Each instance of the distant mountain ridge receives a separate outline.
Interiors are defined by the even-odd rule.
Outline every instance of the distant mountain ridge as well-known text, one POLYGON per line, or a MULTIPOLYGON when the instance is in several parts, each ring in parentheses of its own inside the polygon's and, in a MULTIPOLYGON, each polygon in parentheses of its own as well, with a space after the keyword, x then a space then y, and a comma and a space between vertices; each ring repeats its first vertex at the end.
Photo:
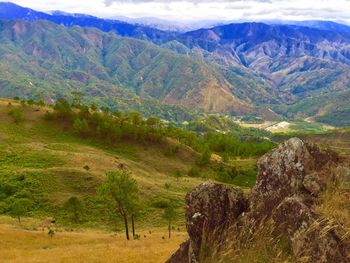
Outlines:
POLYGON ((112 102, 127 92, 136 94, 142 98, 152 98, 168 104, 181 105, 202 110, 206 112, 216 112, 240 114, 247 114, 253 112, 254 106, 251 102, 254 97, 268 101, 272 99, 266 84, 257 76, 248 72, 239 72, 225 71, 218 66, 205 63, 146 42, 130 38, 121 38, 112 33, 106 33, 93 28, 72 27, 68 28, 45 21, 26 22, 19 20, 0 20, 0 96, 10 97, 17 96, 30 98, 38 94, 46 100, 68 95, 73 91, 81 91, 89 97, 112 102))
POLYGON ((174 33, 164 31, 149 27, 127 23, 122 21, 98 18, 90 15, 74 14, 68 14, 64 12, 56 11, 51 14, 36 11, 29 8, 25 8, 9 2, 0 2, 0 19, 21 19, 26 21, 47 20, 52 22, 58 24, 70 27, 72 26, 91 27, 95 27, 103 31, 108 32, 112 31, 121 36, 133 37, 144 40, 149 40, 153 42, 161 42, 174 36, 174 33))
MULTIPOLYGON (((313 116, 317 117, 324 116, 328 119, 350 113, 350 35, 348 26, 326 21, 311 21, 293 22, 289 25, 256 23, 255 22, 223 25, 207 29, 201 29, 184 33, 164 31, 150 27, 78 14, 73 15, 54 11, 51 15, 7 3, 0 3, 0 19, 20 19, 31 21, 44 19, 68 27, 78 26, 87 27, 94 27, 106 32, 113 32, 122 37, 130 37, 148 41, 158 45, 163 48, 151 47, 161 54, 167 49, 176 52, 169 56, 157 61, 158 65, 151 63, 143 73, 152 74, 147 79, 143 76, 136 80, 134 74, 140 74, 133 65, 115 67, 113 64, 107 65, 102 61, 102 65, 108 72, 111 67, 117 69, 113 74, 120 74, 123 81, 119 83, 124 87, 131 87, 139 95, 147 95, 165 102, 179 104, 197 108, 210 112, 218 112, 234 114, 253 113, 258 108, 270 108, 280 114, 291 117, 303 118, 313 116), (175 76, 167 72, 174 70, 173 62, 179 62, 175 76), (124 71, 134 73, 126 75, 124 71), (186 60, 185 66, 180 66, 186 60), (185 79, 180 75, 185 74, 185 79)), ((119 56, 116 50, 107 55, 112 57, 119 56)))

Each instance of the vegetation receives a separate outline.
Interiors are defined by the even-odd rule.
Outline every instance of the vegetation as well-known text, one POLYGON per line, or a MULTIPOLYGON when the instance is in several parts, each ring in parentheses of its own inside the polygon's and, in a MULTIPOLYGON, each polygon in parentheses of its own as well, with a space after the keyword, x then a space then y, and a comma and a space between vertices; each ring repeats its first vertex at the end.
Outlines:
POLYGON ((171 237, 172 221, 173 221, 176 215, 176 212, 173 203, 170 202, 164 209, 163 217, 168 223, 168 234, 169 240, 171 237))
POLYGON ((341 127, 350 126, 350 117, 349 119, 350 113, 350 108, 344 108, 337 110, 330 112, 329 112, 322 116, 316 118, 317 120, 318 121, 332 125, 337 127, 341 127))
POLYGON ((10 207, 10 214, 15 217, 17 217, 19 223, 21 223, 21 217, 26 215, 30 210, 33 205, 33 204, 30 199, 26 198, 13 198, 12 203, 10 207))
POLYGON ((83 213, 83 206, 81 202, 78 197, 73 196, 68 199, 64 205, 64 208, 70 213, 72 220, 74 223, 78 223, 80 220, 83 213))
POLYGON ((24 121, 23 113, 22 113, 21 109, 17 108, 14 108, 10 107, 10 111, 9 109, 8 115, 12 117, 15 123, 18 124, 24 121))
MULTIPOLYGON (((108 172, 107 175, 107 180, 98 190, 100 195, 107 201, 112 213, 117 213, 123 219, 125 228, 126 239, 129 240, 129 216, 133 217, 135 209, 136 204, 138 200, 138 190, 136 181, 126 172, 108 172)), ((134 225, 133 223, 133 233, 135 237, 134 225)))

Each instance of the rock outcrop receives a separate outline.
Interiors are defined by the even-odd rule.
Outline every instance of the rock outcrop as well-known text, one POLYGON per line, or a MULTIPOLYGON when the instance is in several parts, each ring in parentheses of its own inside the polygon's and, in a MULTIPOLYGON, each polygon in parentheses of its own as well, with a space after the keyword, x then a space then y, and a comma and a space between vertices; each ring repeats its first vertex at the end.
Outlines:
POLYGON ((328 219, 317 213, 315 208, 317 204, 319 195, 326 189, 327 185, 336 179, 336 172, 340 161, 338 155, 330 151, 325 151, 314 145, 306 143, 299 139, 293 138, 279 145, 276 149, 262 157, 259 161, 259 172, 257 178, 257 183, 246 200, 240 189, 232 189, 222 185, 211 183, 205 183, 199 186, 186 196, 186 224, 190 239, 180 246, 182 247, 166 262, 171 263, 194 263, 200 261, 200 249, 205 243, 208 236, 219 238, 223 230, 234 229, 231 234, 239 237, 239 232, 248 230, 253 233, 262 225, 270 224, 273 229, 272 233, 277 237, 282 235, 288 239, 291 244, 293 253, 296 258, 309 262, 315 262, 326 263, 330 262, 345 263, 350 261, 348 248, 334 230, 328 219))

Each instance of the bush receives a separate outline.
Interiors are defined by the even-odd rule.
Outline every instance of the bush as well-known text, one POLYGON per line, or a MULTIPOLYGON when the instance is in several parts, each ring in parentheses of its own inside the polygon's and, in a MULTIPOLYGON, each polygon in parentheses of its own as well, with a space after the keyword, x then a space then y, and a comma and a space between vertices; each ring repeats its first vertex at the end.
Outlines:
POLYGON ((156 197, 154 201, 153 199, 152 206, 154 206, 152 207, 159 208, 163 209, 168 207, 170 202, 169 200, 162 197, 157 197, 157 199, 156 197))
POLYGON ((22 110, 21 110, 17 108, 11 108, 8 113, 8 115, 12 117, 13 118, 15 123, 18 124, 24 121, 24 118, 22 110))
POLYGON ((61 98, 57 100, 55 106, 54 104, 54 109, 56 112, 58 116, 58 117, 65 118, 71 117, 72 112, 71 107, 67 100, 61 98))
POLYGON ((75 133, 80 136, 80 137, 85 138, 89 135, 90 129, 88 124, 86 120, 84 119, 76 118, 73 124, 73 129, 74 133, 75 133))
POLYGON ((221 182, 231 184, 233 183, 235 178, 239 175, 239 173, 235 167, 228 169, 226 169, 222 167, 221 166, 217 173, 216 178, 216 180, 221 182))
POLYGON ((200 169, 197 167, 193 167, 189 170, 188 175, 188 176, 193 177, 199 177, 200 173, 200 169))

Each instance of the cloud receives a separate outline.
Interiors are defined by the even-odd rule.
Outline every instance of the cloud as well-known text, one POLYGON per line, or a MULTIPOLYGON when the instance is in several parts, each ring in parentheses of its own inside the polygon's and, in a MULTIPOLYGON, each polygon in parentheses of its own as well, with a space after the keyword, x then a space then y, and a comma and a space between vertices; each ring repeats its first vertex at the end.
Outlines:
MULTIPOLYGON (((195 4, 206 3, 230 3, 239 2, 243 3, 249 1, 239 0, 104 0, 104 3, 108 6, 112 5, 114 3, 134 3, 132 4, 139 3, 168 3, 183 2, 187 2, 195 4)), ((255 2, 272 3, 270 2, 277 1, 283 1, 281 0, 255 0, 255 2)))
POLYGON ((309 20, 313 19, 324 20, 344 20, 350 23, 350 0, 73 0, 9 0, 21 5, 42 11, 59 10, 76 13, 85 13, 108 18, 123 16, 134 18, 145 17, 155 17, 163 19, 178 21, 201 20, 215 20, 222 21, 247 20, 251 21, 272 20, 276 19, 283 20, 309 20))

